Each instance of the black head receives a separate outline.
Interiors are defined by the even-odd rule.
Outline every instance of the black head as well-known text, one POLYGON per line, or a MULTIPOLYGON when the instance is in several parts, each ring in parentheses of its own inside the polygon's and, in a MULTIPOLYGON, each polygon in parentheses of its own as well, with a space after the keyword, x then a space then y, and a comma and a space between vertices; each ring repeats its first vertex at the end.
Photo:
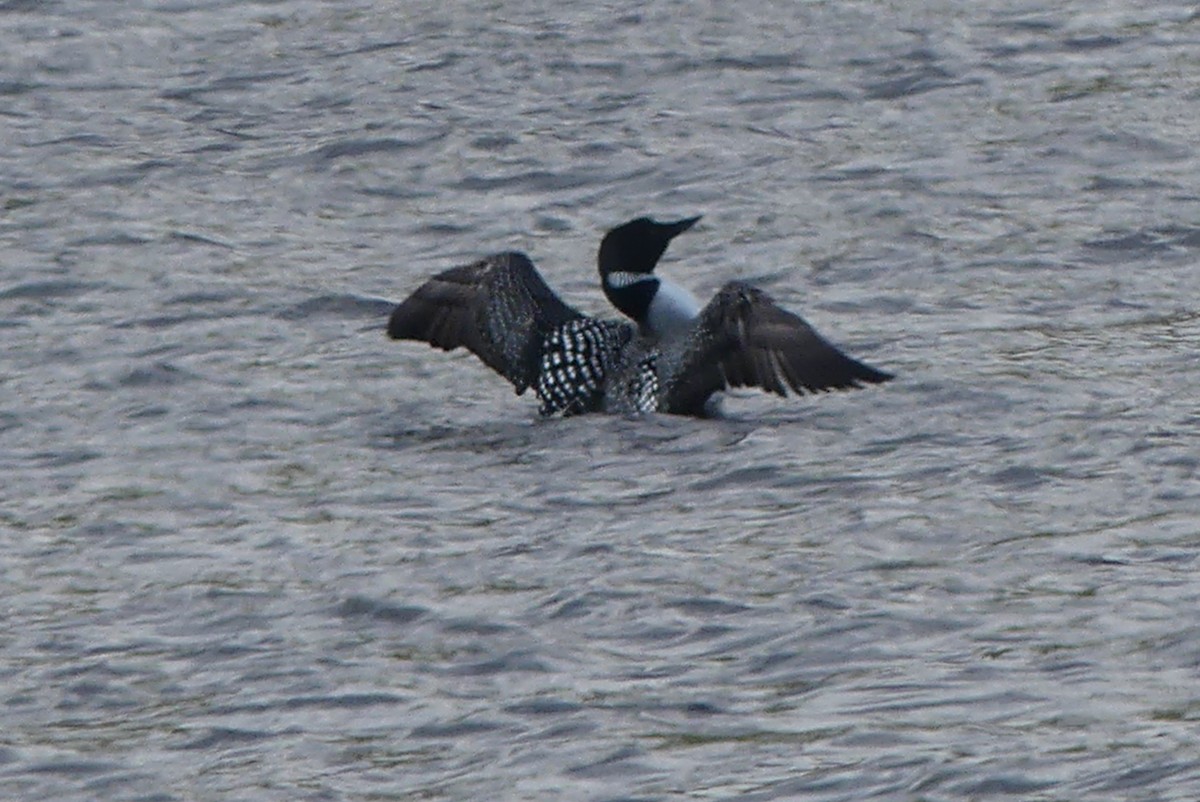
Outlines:
POLYGON ((598 264, 603 289, 610 302, 622 312, 636 320, 643 319, 658 287, 658 280, 652 277, 652 273, 671 240, 694 225, 701 217, 696 217, 661 223, 646 217, 637 218, 611 230, 604 236, 599 249, 598 264))
POLYGON ((598 265, 602 277, 614 272, 651 273, 672 239, 692 226, 701 218, 698 216, 677 221, 661 223, 646 217, 634 219, 607 232, 601 242, 598 258, 598 265))

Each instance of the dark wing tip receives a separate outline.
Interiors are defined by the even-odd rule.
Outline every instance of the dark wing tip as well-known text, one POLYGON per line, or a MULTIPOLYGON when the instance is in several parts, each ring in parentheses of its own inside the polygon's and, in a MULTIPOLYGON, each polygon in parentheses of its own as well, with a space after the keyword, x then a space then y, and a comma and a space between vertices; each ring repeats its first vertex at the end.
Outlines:
POLYGON ((407 339, 421 339, 420 335, 428 326, 429 307, 414 295, 397 305, 393 310, 389 318, 387 326, 387 334, 389 338, 398 340, 407 339))
POLYGON ((855 378, 856 380, 873 384, 878 384, 893 380, 896 376, 891 373, 877 369, 856 360, 856 371, 855 378))
POLYGON ((445 350, 469 344, 467 329, 473 322, 475 307, 487 265, 484 261, 449 269, 430 278, 393 310, 388 322, 387 333, 390 338, 423 341, 445 350))

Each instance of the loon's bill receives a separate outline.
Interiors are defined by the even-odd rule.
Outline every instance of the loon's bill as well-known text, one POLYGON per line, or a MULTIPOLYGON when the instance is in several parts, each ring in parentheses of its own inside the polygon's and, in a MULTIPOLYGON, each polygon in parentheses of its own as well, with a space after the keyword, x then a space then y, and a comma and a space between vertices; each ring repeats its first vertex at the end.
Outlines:
POLYGON ((516 252, 501 253, 434 275, 394 310, 387 326, 391 338, 422 341, 447 351, 464 346, 511 383, 519 396, 533 386, 543 416, 598 412, 703 415, 712 394, 733 387, 756 387, 778 395, 853 388, 889 380, 892 376, 847 356, 819 335, 799 317, 777 306, 767 293, 743 282, 730 281, 702 309, 687 292, 652 274, 670 239, 690 227, 699 217, 667 224, 641 218, 609 231, 602 244, 599 259, 603 290, 614 305, 636 323, 588 317, 563 302, 547 285, 526 255, 516 252))

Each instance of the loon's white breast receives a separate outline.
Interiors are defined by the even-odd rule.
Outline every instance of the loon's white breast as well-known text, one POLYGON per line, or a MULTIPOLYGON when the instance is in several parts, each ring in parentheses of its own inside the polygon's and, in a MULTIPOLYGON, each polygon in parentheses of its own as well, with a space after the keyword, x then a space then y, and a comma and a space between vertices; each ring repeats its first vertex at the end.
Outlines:
POLYGON ((687 289, 660 276, 656 278, 659 283, 646 315, 645 326, 651 333, 659 337, 668 337, 678 335, 689 329, 700 314, 702 306, 699 300, 687 289))

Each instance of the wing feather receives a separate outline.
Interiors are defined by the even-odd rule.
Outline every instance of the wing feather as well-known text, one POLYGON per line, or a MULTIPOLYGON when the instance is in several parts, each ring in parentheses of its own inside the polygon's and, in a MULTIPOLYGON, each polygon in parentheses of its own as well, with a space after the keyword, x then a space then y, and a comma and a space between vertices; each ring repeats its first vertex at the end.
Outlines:
POLYGON ((449 269, 430 278, 394 309, 389 319, 387 331, 390 338, 422 341, 447 352, 463 346, 513 384, 519 395, 536 382, 541 345, 549 331, 567 321, 582 317, 581 313, 566 304, 549 288, 527 256, 516 251, 493 255, 472 264, 449 269))
POLYGON ((755 387, 785 397, 789 390, 797 394, 854 388, 890 380, 892 376, 850 357, 828 342, 801 318, 778 306, 765 292, 742 282, 728 282, 702 311, 675 364, 675 378, 666 397, 665 411, 697 415, 711 394, 732 387, 755 387))

